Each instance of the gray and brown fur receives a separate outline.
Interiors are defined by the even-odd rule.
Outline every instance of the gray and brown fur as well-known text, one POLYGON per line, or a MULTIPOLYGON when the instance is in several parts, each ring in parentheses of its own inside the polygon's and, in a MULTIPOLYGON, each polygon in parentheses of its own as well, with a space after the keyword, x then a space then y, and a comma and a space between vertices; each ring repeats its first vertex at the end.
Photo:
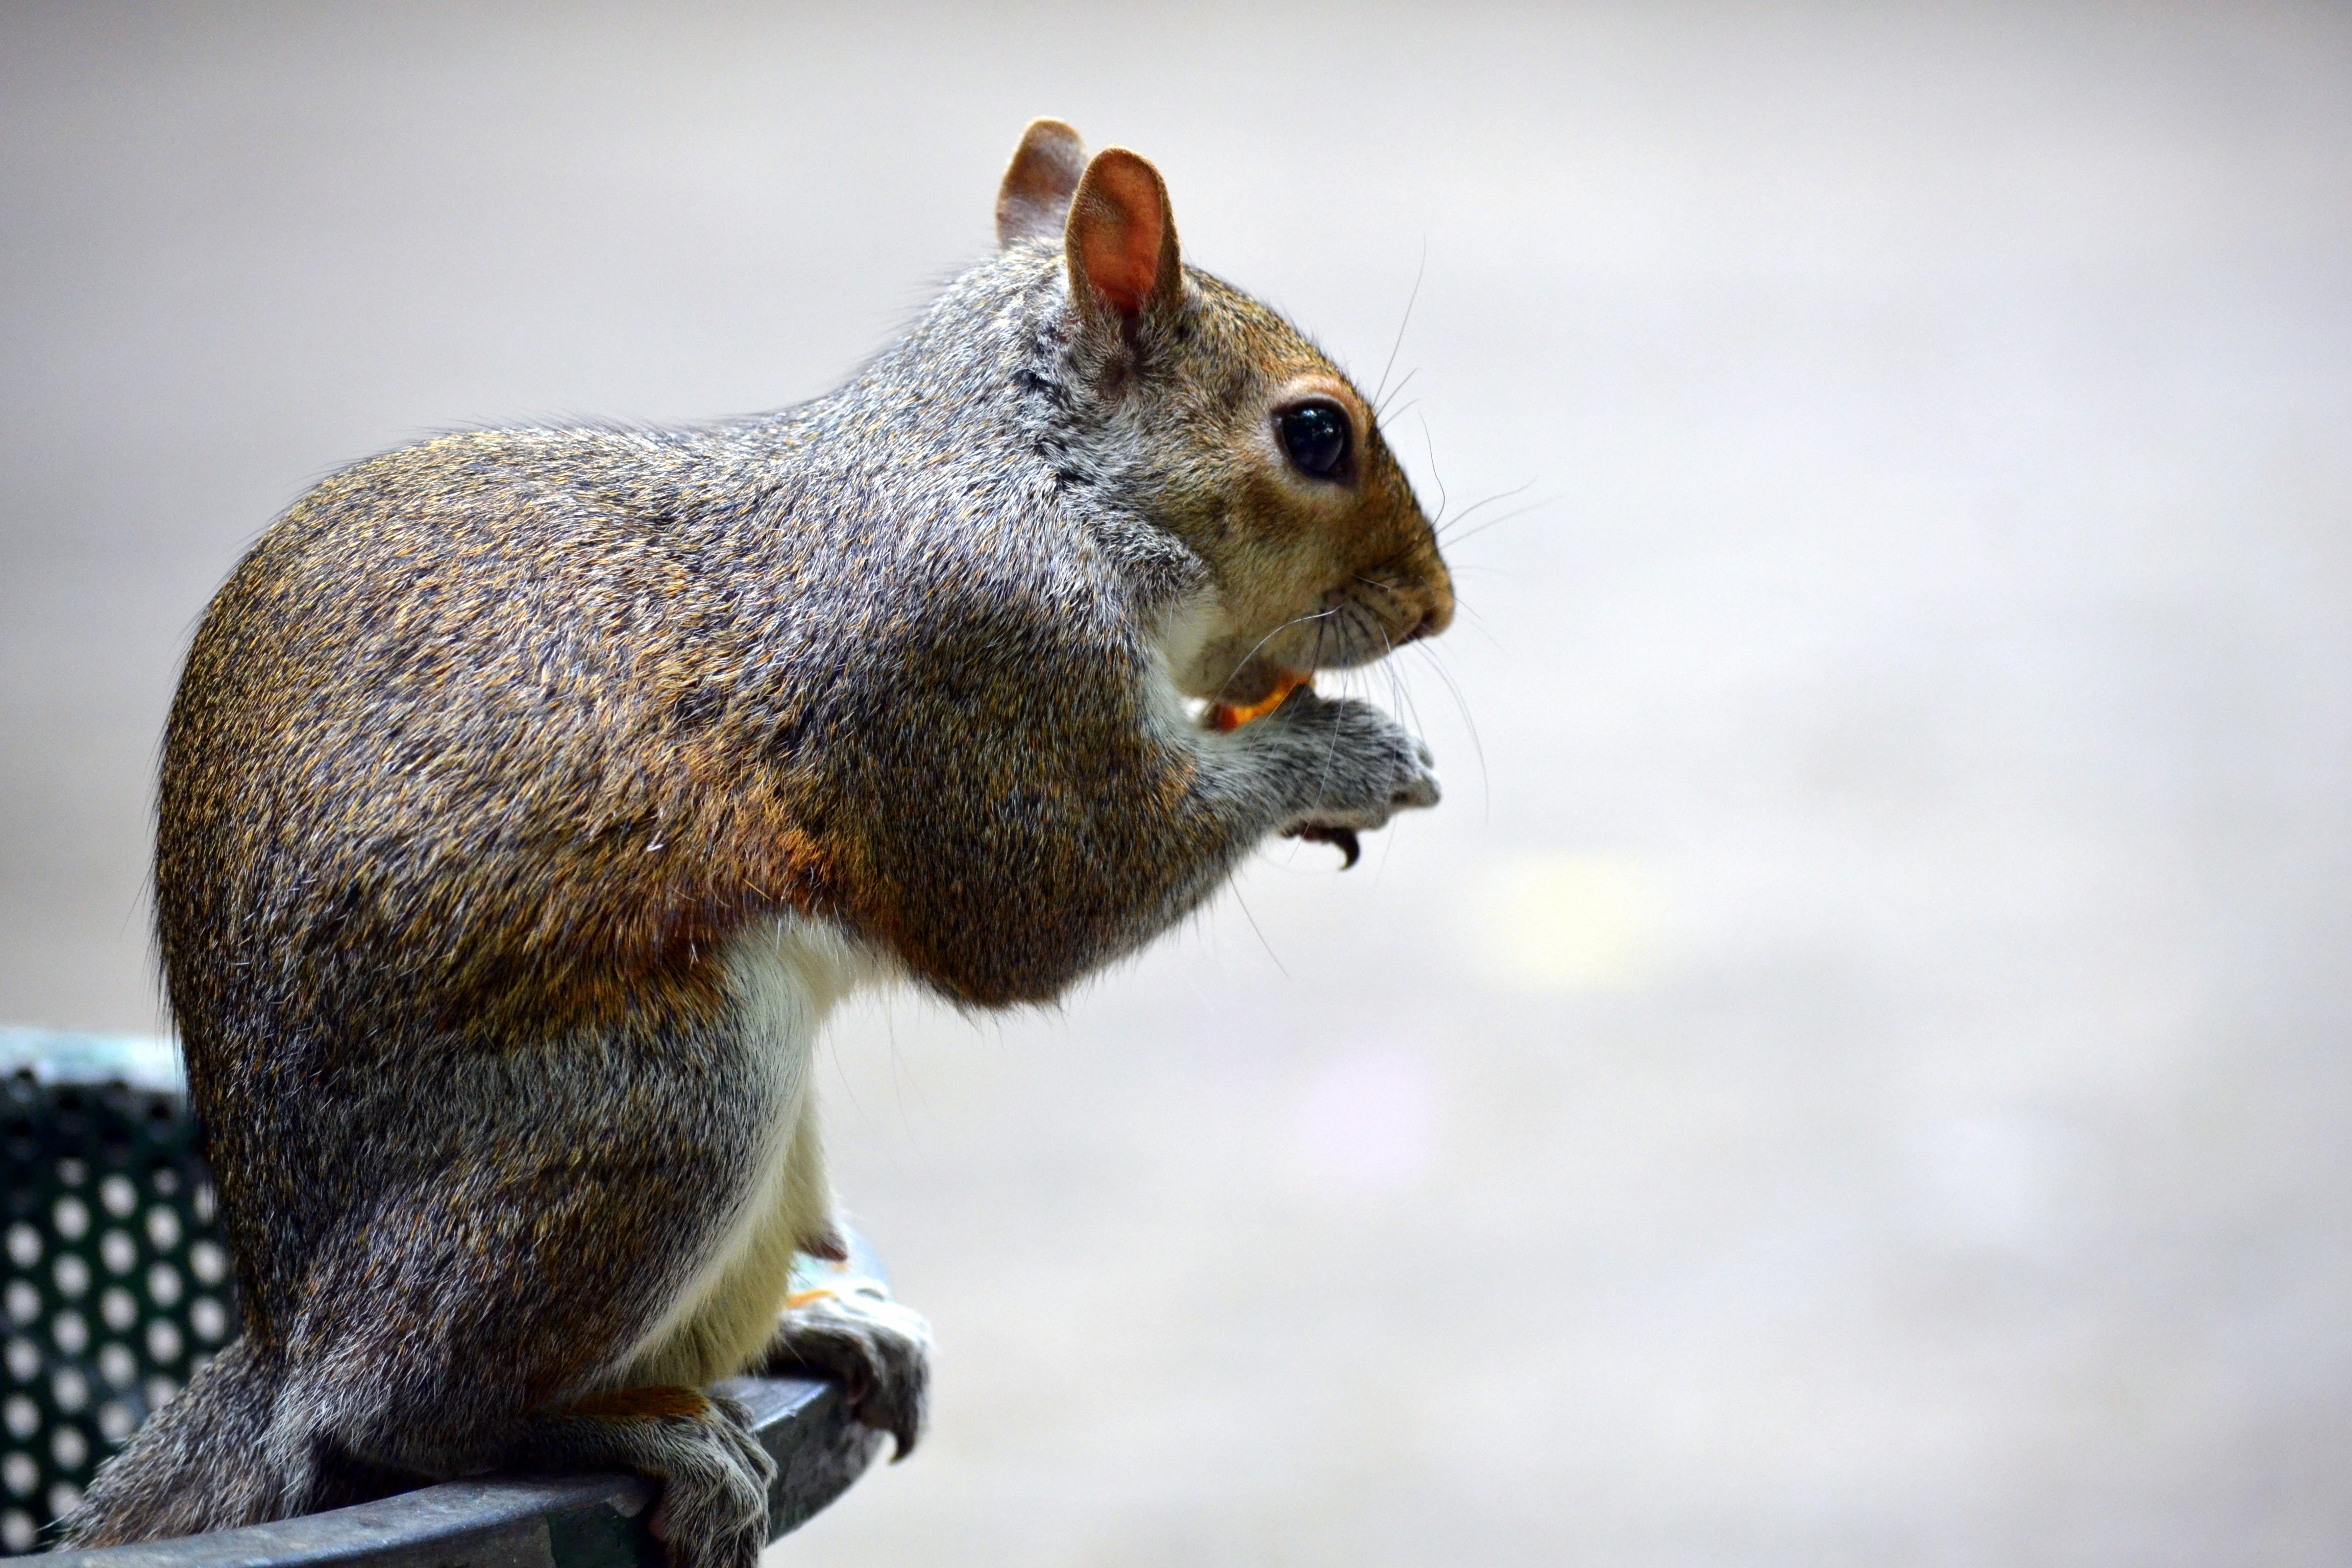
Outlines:
POLYGON ((451 435, 363 462, 321 483, 265 535, 222 589, 196 635, 164 740, 156 885, 163 962, 239 1274, 245 1332, 101 1472, 66 1534, 87 1546, 244 1525, 492 1468, 631 1467, 665 1481, 661 1529, 677 1564, 748 1564, 763 1537, 765 1463, 733 1408, 694 1389, 757 1364, 813 1363, 849 1377, 863 1417, 908 1448, 919 1426, 926 1336, 919 1320, 829 1300, 779 1314, 792 1252, 839 1249, 806 1084, 808 1043, 832 998, 866 979, 902 974, 969 1006, 1045 1002, 1193 910, 1270 833, 1366 826, 1437 798, 1425 752, 1384 713, 1307 692, 1230 735, 1192 722, 1183 700, 1255 700, 1283 669, 1362 664, 1451 617, 1451 589, 1430 529, 1360 395, 1278 316, 1179 259, 1164 188, 1149 163, 1116 148, 1088 162, 1066 125, 1034 124, 999 195, 1000 254, 955 281, 908 336, 839 392, 791 410, 689 430, 544 428, 451 435), (1345 404, 1359 442, 1343 483, 1287 470, 1269 410, 1304 387, 1345 404))

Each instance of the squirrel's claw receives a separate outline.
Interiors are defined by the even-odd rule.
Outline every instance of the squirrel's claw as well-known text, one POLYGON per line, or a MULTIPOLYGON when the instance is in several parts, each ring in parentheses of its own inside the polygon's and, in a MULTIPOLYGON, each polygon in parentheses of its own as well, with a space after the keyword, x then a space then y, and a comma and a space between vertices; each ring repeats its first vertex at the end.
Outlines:
POLYGON ((771 1373, 813 1373, 842 1383, 852 1419, 875 1431, 889 1433, 894 1442, 893 1462, 905 1458, 915 1447, 924 1423, 931 1334, 928 1323, 918 1312, 890 1299, 880 1282, 845 1273, 837 1280, 788 1297, 762 1369, 771 1373))
POLYGON ((1357 830, 1349 826, 1313 825, 1309 824, 1294 829, 1285 836, 1309 842, 1328 843, 1339 847, 1343 853, 1342 871, 1351 868, 1360 858, 1360 846, 1357 830))

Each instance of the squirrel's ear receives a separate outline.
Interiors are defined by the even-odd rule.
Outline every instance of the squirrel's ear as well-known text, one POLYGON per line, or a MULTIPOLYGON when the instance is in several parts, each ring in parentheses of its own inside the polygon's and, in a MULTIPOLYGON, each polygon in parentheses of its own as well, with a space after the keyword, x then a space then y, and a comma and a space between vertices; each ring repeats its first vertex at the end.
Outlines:
POLYGON ((1172 212, 1163 181, 1152 164, 1128 149, 1109 148, 1097 154, 1087 166, 1071 202, 1065 246, 1074 300, 1132 321, 1150 309, 1181 298, 1182 278, 1172 212))
POLYGON ((1056 238, 1062 234, 1070 203, 1087 166, 1083 142, 1073 128, 1058 119, 1040 118, 1030 122, 1002 183, 994 212, 1000 247, 1007 247, 1020 240, 1056 238))

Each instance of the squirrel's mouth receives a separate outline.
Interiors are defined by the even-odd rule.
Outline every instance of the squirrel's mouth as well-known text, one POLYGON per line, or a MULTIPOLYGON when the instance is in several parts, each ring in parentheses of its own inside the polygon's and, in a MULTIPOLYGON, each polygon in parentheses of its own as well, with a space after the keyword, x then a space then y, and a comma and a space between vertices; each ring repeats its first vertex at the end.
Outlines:
POLYGON ((1203 718, 1210 727, 1220 731, 1228 731, 1264 717, 1281 705, 1299 687, 1312 687, 1312 673, 1293 669, 1277 671, 1277 679, 1270 690, 1261 698, 1246 704, 1227 701, 1209 704, 1203 718))
POLYGON ((1330 595, 1324 610, 1312 620, 1310 657, 1301 661, 1307 668, 1348 668, 1376 662, 1408 643, 1442 629, 1446 617, 1426 591, 1360 575, 1348 588, 1330 595))
POLYGON ((1250 711, 1271 703, 1276 704, 1293 689, 1307 680, 1309 668, 1265 657, 1251 657, 1240 664, 1205 699, 1213 704, 1250 711))
POLYGON ((1358 668, 1376 662, 1408 643, 1443 629, 1451 614, 1450 595, 1414 579, 1391 580, 1359 574, 1349 585, 1328 594, 1318 607, 1259 636, 1232 628, 1207 642, 1180 666, 1190 673, 1178 683, 1193 700, 1248 710, 1285 695, 1315 670, 1358 668))

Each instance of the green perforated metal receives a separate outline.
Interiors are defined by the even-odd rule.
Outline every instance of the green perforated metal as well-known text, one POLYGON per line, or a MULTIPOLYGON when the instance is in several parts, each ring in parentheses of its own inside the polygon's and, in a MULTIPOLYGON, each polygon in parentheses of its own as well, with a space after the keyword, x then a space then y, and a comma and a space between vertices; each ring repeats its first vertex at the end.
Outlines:
POLYGON ((0 1548, 12 1554, 41 1549, 52 1521, 73 1505, 96 1467, 230 1336, 236 1322, 228 1256, 217 1232, 210 1188, 183 1100, 169 1089, 122 1081, 65 1081, 25 1067, 0 1079, 0 1153, 5 1153, 5 1358, 0 1363, 0 1548))

